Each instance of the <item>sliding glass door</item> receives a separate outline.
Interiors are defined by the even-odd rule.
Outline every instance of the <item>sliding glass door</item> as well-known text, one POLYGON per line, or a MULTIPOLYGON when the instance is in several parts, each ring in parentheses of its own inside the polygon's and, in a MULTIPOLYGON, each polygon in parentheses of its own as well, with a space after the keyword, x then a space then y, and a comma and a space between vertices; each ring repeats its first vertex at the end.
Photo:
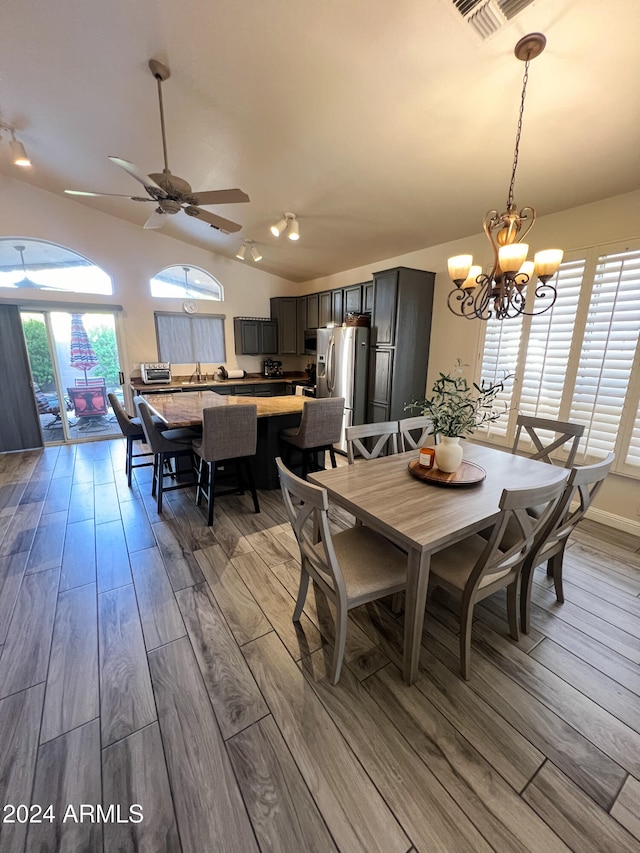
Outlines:
POLYGON ((116 332, 115 314, 96 312, 31 311, 21 310, 21 319, 31 370, 34 393, 43 436, 45 443, 94 439, 119 435, 120 431, 108 399, 108 394, 114 392, 122 402, 121 374, 116 332))

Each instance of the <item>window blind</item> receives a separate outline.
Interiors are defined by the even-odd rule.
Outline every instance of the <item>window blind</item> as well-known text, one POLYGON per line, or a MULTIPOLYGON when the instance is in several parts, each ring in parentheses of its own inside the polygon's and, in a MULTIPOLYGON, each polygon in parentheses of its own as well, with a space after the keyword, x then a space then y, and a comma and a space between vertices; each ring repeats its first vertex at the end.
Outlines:
POLYGON ((191 316, 158 312, 155 316, 159 360, 178 364, 186 364, 198 361, 206 363, 224 362, 226 358, 224 338, 224 317, 215 315, 191 316))
POLYGON ((602 256, 598 258, 588 315, 583 338, 578 370, 571 406, 570 419, 585 424, 585 432, 582 442, 583 449, 588 456, 602 457, 614 449, 637 346, 640 312, 640 250, 602 256))
POLYGON ((628 465, 637 466, 639 475, 640 475, 640 404, 639 404, 636 412, 634 424, 630 441, 628 453, 626 458, 626 462, 628 465))
POLYGON ((500 321, 492 317, 486 323, 484 352, 480 378, 485 382, 493 384, 504 380, 505 374, 511 374, 510 378, 506 381, 504 391, 496 396, 496 409, 504 408, 505 410, 498 420, 488 423, 480 432, 487 436, 498 440, 506 438, 509 420, 508 410, 512 407, 514 390, 514 375, 516 370, 522 330, 522 316, 504 321, 500 321))

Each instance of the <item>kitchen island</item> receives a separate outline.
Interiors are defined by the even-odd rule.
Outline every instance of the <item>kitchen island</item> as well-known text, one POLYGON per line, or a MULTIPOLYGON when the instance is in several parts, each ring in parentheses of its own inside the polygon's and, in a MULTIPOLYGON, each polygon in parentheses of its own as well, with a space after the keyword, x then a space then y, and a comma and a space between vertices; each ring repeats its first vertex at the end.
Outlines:
POLYGON ((202 409, 222 405, 256 405, 258 418, 257 452, 254 459, 253 470, 257 488, 262 489, 279 489, 279 482, 275 460, 280 453, 279 433, 281 429, 298 426, 305 401, 304 397, 295 396, 257 397, 242 395, 221 395, 211 391, 193 391, 187 394, 181 392, 164 394, 155 394, 146 398, 151 409, 171 428, 190 427, 202 425, 202 409))

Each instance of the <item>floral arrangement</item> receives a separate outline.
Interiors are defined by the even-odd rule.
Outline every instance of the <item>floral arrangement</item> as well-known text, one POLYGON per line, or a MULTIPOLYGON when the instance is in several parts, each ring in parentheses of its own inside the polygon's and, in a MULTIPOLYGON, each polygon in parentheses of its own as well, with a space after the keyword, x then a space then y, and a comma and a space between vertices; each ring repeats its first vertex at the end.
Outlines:
POLYGON ((470 386, 463 374, 464 365, 459 358, 455 368, 448 374, 441 373, 432 388, 433 396, 420 400, 416 400, 405 406, 405 410, 410 409, 420 409, 423 415, 430 418, 433 425, 432 432, 447 437, 467 437, 484 424, 496 420, 507 410, 506 402, 500 409, 495 408, 497 394, 504 390, 504 383, 510 377, 506 374, 503 380, 493 385, 483 380, 480 385, 474 383, 470 386))

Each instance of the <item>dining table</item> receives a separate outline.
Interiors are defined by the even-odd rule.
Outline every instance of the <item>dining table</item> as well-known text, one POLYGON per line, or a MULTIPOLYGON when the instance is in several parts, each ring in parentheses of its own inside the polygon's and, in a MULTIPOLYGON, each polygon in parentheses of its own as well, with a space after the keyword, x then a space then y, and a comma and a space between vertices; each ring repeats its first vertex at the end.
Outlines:
POLYGON ((415 450, 370 460, 358 460, 353 464, 308 474, 309 481, 327 490, 330 500, 352 514, 361 522, 384 536, 407 553, 407 583, 405 595, 403 675, 406 684, 412 684, 417 678, 431 555, 491 525, 500 516, 499 501, 504 489, 532 488, 553 483, 568 476, 567 470, 503 450, 463 440, 463 459, 487 473, 482 480, 469 485, 425 481, 412 475, 408 464, 418 459, 419 451, 415 450))
POLYGON ((252 464, 256 487, 260 489, 279 489, 279 482, 275 459, 280 453, 279 435, 282 429, 298 426, 306 398, 302 396, 286 395, 269 397, 221 394, 209 390, 147 394, 144 398, 154 414, 158 416, 169 429, 202 426, 203 410, 214 406, 255 405, 257 410, 258 427, 257 434, 257 449, 252 464))

